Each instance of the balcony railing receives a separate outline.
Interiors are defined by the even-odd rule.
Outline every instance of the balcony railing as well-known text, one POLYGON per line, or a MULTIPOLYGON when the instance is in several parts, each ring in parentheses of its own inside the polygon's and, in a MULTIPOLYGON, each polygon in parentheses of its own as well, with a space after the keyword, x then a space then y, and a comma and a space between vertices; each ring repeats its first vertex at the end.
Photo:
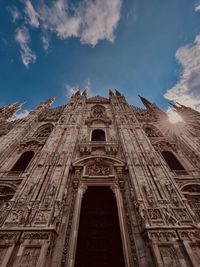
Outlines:
POLYGON ((95 149, 100 148, 105 149, 105 152, 110 153, 116 154, 118 150, 118 143, 115 141, 109 141, 111 142, 103 141, 90 141, 86 142, 80 142, 79 144, 80 152, 83 153, 90 153, 95 149))

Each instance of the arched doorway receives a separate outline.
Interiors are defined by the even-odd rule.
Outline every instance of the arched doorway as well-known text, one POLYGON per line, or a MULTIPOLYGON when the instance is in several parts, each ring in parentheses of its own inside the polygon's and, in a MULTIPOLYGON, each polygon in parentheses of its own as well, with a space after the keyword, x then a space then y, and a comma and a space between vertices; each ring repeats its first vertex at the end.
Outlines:
POLYGON ((108 186, 89 186, 87 190, 84 195, 81 206, 81 210, 80 217, 76 252, 75 263, 74 267, 80 267, 84 266, 91 267, 125 267, 122 243, 118 215, 117 206, 114 194, 108 186))

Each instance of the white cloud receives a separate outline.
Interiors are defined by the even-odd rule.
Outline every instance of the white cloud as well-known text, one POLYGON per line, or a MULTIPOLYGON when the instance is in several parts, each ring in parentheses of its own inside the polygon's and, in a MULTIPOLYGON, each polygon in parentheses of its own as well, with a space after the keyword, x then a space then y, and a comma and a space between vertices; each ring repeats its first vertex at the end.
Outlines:
POLYGON ((14 6, 8 8, 11 14, 12 18, 12 22, 15 23, 17 23, 15 22, 21 18, 21 14, 18 9, 14 6))
POLYGON ((195 38, 194 44, 181 47, 177 50, 176 55, 177 60, 179 61, 183 68, 182 73, 180 79, 177 84, 167 91, 164 96, 168 99, 185 105, 200 110, 200 35, 197 35, 196 40, 195 38))
POLYGON ((48 51, 49 48, 50 38, 47 32, 46 31, 42 33, 41 38, 43 45, 44 50, 47 51, 48 51))
POLYGON ((35 54, 31 49, 29 46, 30 42, 30 37, 28 29, 24 27, 20 28, 17 28, 16 31, 15 38, 16 42, 20 45, 21 51, 20 51, 23 64, 28 68, 30 63, 34 63, 36 59, 36 55, 35 54))
POLYGON ((195 5, 195 12, 196 12, 200 11, 200 2, 197 2, 195 5))
POLYGON ((47 4, 43 0, 41 4, 34 8, 30 1, 31 0, 26 0, 25 5, 25 12, 29 19, 29 23, 34 27, 39 27, 39 24, 43 30, 54 32, 60 39, 66 39, 72 37, 76 37, 80 39, 81 43, 85 43, 94 46, 101 40, 105 39, 113 43, 115 37, 114 33, 119 21, 120 17, 120 13, 122 0, 84 0, 75 8, 70 8, 69 5, 68 0, 60 0, 54 1, 51 5, 47 4))
POLYGON ((171 123, 175 123, 182 122, 183 120, 179 114, 171 107, 169 107, 166 112, 169 120, 171 123))
POLYGON ((75 85, 77 86, 72 85, 74 86, 67 84, 65 84, 65 88, 67 93, 67 97, 69 97, 69 98, 75 93, 80 90, 80 91, 84 92, 82 91, 86 90, 88 98, 89 97, 92 95, 91 83, 89 79, 86 79, 84 82, 85 84, 83 88, 80 88, 82 87, 75 85))
POLYGON ((28 116, 29 112, 28 110, 24 110, 20 111, 13 115, 11 119, 9 120, 11 121, 15 121, 15 120, 24 118, 28 116))
POLYGON ((78 33, 80 21, 79 17, 75 15, 70 17, 69 13, 69 9, 67 1, 63 0, 58 0, 54 2, 53 2, 52 6, 49 6, 43 3, 38 9, 38 12, 40 15, 41 22, 42 26, 45 30, 49 30, 56 33, 59 38, 64 39, 74 36, 78 36, 78 33))
POLYGON ((90 44, 94 46, 101 40, 105 39, 113 43, 115 37, 114 32, 116 28, 120 18, 121 0, 99 0, 93 1, 86 1, 78 8, 78 13, 81 19, 81 25, 79 35, 81 42, 84 43, 90 44))
POLYGON ((25 11, 24 9, 26 16, 26 17, 28 24, 29 24, 33 27, 38 28, 39 26, 39 16, 37 12, 35 10, 31 2, 29 1, 31 0, 25 0, 25 11))

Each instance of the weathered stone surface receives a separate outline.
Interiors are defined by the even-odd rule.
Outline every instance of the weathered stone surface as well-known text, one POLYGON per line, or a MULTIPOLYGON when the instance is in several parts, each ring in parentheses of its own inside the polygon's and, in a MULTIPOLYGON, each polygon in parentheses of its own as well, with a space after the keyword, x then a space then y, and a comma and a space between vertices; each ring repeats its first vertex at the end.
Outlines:
POLYGON ((14 122, 8 120, 20 106, 12 105, 0 108, 0 245, 0 267, 30 267, 34 266, 43 267, 73 267, 75 262, 79 221, 82 199, 89 186, 108 186, 112 191, 116 200, 125 262, 125 266, 139 266, 143 267, 154 266, 182 267, 200 266, 200 231, 197 226, 200 220, 200 114, 184 106, 176 106, 177 111, 184 117, 186 123, 179 125, 170 125, 165 114, 156 105, 141 97, 146 109, 130 106, 120 92, 109 91, 109 99, 99 96, 87 98, 86 92, 78 92, 72 95, 69 104, 52 109, 50 107, 55 98, 51 98, 40 105, 25 118, 14 122), (92 141, 92 133, 95 129, 104 131, 104 137, 96 135, 97 140, 92 141), (21 160, 23 153, 32 151, 28 158, 21 160))

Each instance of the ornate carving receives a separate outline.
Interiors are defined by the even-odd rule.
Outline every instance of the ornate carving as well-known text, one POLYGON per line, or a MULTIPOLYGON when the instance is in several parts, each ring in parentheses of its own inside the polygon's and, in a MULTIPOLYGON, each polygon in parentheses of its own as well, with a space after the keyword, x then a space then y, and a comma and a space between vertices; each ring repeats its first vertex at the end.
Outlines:
POLYGON ((91 115, 93 115, 91 116, 97 118, 101 118, 105 117, 105 107, 101 105, 96 105, 92 107, 91 111, 92 111, 91 115))
POLYGON ((55 196, 56 190, 56 182, 54 181, 48 185, 45 198, 44 201, 44 205, 42 205, 46 208, 48 208, 50 205, 53 199, 54 194, 55 196))
POLYGON ((85 175, 92 176, 106 176, 111 174, 111 170, 110 167, 102 164, 94 163, 93 165, 89 165, 87 166, 85 171, 85 175))
POLYGON ((50 211, 48 210, 39 210, 39 211, 36 216, 34 221, 36 221, 33 223, 38 224, 47 224, 50 214, 50 211))
POLYGON ((159 242, 165 242, 178 240, 178 237, 175 231, 169 230, 164 231, 158 230, 154 231, 149 231, 148 234, 149 239, 152 240, 159 242))
POLYGON ((63 203, 59 201, 56 201, 54 206, 54 210, 52 223, 56 225, 57 227, 60 222, 61 220, 62 209, 63 207, 63 203))
POLYGON ((143 190, 146 197, 147 203, 151 206, 155 205, 154 204, 154 199, 150 188, 148 187, 150 186, 144 185, 143 186, 143 190))
POLYGON ((66 265, 69 255, 69 245, 71 230, 72 226, 72 222, 74 210, 75 203, 76 191, 72 191, 71 207, 70 208, 69 213, 69 217, 68 221, 67 228, 65 236, 65 239, 63 251, 61 263, 61 267, 66 267, 66 265))
POLYGON ((179 222, 191 222, 191 220, 188 215, 187 210, 182 208, 183 209, 179 208, 181 209, 175 208, 177 209, 173 209, 174 213, 176 217, 179 222))
POLYGON ((159 209, 148 209, 148 215, 151 221, 154 222, 158 222, 162 221, 162 218, 161 213, 159 209))
POLYGON ((12 207, 12 203, 10 202, 3 202, 5 203, 1 202, 3 203, 1 207, 0 208, 0 226, 1 226, 6 218, 6 217, 8 213, 11 209, 12 207))
POLYGON ((178 230, 178 232, 180 239, 185 240, 195 241, 193 240, 198 239, 200 238, 200 233, 196 231, 192 230, 178 230))
POLYGON ((66 105, 62 106, 52 109, 48 109, 44 111, 39 115, 38 120, 40 121, 53 122, 57 122, 59 119, 65 107, 65 106, 66 105))
POLYGON ((102 103, 100 104, 106 103, 106 104, 110 102, 110 100, 106 98, 99 96, 94 96, 96 97, 92 97, 87 99, 87 103, 102 103))
POLYGON ((7 251, 8 247, 4 246, 6 247, 0 247, 0 266, 2 264, 7 251))
POLYGON ((37 151, 41 149, 43 147, 44 143, 34 140, 31 140, 21 143, 19 149, 18 147, 18 151, 20 154, 23 150, 23 152, 27 150, 33 151, 37 151))
POLYGON ((19 263, 17 266, 18 267, 34 267, 38 264, 37 263, 39 256, 41 248, 39 247, 25 247, 19 263))
POLYGON ((49 137, 49 136, 51 133, 53 129, 53 125, 51 124, 47 124, 43 125, 37 129, 36 133, 33 135, 36 137, 42 138, 46 138, 49 137))
POLYGON ((0 232, 0 244, 1 242, 5 244, 6 243, 5 241, 7 240, 12 243, 16 243, 19 237, 20 233, 21 232, 0 232))
POLYGON ((198 265, 200 265, 200 247, 197 245, 191 245, 191 248, 195 259, 198 265))
POLYGON ((176 192, 173 185, 170 183, 171 184, 167 184, 166 186, 168 190, 171 201, 177 206, 178 206, 179 202, 179 200, 176 192))
POLYGON ((22 242, 27 239, 30 240, 35 240, 33 239, 42 240, 48 240, 50 237, 50 233, 48 232, 43 231, 39 232, 27 232, 23 233, 22 238, 21 236, 21 240, 22 242))
POLYGON ((168 223, 166 224, 178 225, 179 223, 179 222, 172 212, 170 208, 169 207, 165 207, 163 210, 164 217, 166 222, 168 223))
POLYGON ((172 245, 167 245, 169 246, 159 246, 161 258, 163 262, 164 267, 165 266, 172 267, 181 267, 181 265, 179 261, 179 258, 175 249, 172 245))
POLYGON ((171 150, 176 152, 177 150, 176 144, 175 143, 171 143, 166 141, 160 141, 153 143, 153 145, 156 151, 165 151, 163 150, 169 151, 167 150, 171 151, 171 150))

